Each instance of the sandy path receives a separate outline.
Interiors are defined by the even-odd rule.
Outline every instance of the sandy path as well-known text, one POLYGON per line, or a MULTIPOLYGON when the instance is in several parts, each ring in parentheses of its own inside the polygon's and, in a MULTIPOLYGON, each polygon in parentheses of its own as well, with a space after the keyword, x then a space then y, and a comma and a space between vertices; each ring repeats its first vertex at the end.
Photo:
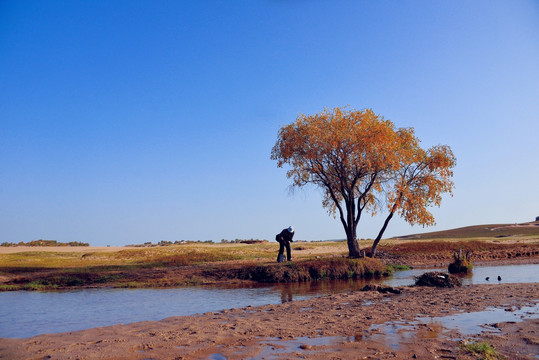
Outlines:
MULTIPOLYGON (((449 289, 421 288, 405 288, 402 294, 390 295, 373 292, 353 292, 282 304, 229 310, 193 316, 167 318, 160 321, 144 322, 91 329, 83 331, 39 336, 27 339, 0 339, 0 359, 202 359, 215 358, 224 359, 272 358, 293 359, 307 358, 318 359, 411 359, 414 355, 419 359, 469 359, 466 355, 458 354, 456 338, 464 337, 454 331, 444 331, 442 325, 434 323, 420 325, 413 320, 418 316, 441 316, 454 313, 476 311, 495 306, 511 311, 526 305, 534 305, 539 302, 539 283, 525 284, 478 285, 449 289), (389 328, 372 329, 372 325, 397 322, 405 329, 400 342, 384 335, 389 328), (399 342, 399 346, 392 346, 387 340, 399 342)), ((539 320, 527 320, 522 323, 498 325, 499 334, 489 335, 489 341, 502 351, 509 359, 534 359, 539 350, 539 320)))

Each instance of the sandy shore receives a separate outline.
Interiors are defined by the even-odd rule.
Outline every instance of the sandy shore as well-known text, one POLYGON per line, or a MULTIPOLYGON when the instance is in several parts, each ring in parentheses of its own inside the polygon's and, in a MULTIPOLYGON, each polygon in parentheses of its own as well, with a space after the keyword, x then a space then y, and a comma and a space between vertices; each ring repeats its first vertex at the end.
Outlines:
MULTIPOLYGON (((477 285, 448 289, 408 287, 400 294, 383 294, 376 291, 354 292, 282 304, 226 310, 221 312, 106 327, 59 334, 42 335, 26 339, 0 339, 0 359, 250 359, 413 359, 473 359, 458 350, 458 339, 471 339, 473 335, 463 335, 455 330, 446 329, 443 322, 433 322, 428 318, 484 310, 490 307, 497 307, 509 312, 516 312, 524 306, 535 306, 539 301, 539 283, 524 284, 507 284, 477 285)), ((488 319, 488 334, 476 335, 475 339, 486 340, 509 359, 535 359, 539 351, 539 319, 530 319, 519 322, 498 323, 496 318, 488 319)))

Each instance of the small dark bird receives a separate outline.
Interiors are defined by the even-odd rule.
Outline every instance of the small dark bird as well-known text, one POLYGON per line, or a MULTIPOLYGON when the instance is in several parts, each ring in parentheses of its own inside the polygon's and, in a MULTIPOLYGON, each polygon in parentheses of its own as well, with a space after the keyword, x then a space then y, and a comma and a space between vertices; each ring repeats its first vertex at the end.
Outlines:
POLYGON ((489 281, 489 277, 486 277, 485 280, 488 281, 489 281))
POLYGON ((502 280, 501 276, 499 276, 497 277, 498 281, 501 281, 502 280))

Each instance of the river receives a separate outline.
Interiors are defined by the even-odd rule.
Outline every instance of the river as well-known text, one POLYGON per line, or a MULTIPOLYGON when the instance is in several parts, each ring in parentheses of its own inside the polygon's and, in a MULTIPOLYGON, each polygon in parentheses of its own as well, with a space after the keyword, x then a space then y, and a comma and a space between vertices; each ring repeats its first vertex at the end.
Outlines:
MULTIPOLYGON (((72 291, 42 292, 26 291, 0 292, 0 337, 30 337, 40 334, 73 331, 104 326, 150 320, 160 320, 168 317, 190 315, 233 308, 274 304, 343 292, 360 290, 368 282, 363 280, 341 280, 298 283, 225 288, 221 287, 197 287, 166 289, 88 289, 72 291)), ((463 277, 463 284, 498 283, 523 283, 539 281, 539 263, 526 265, 490 266, 474 268, 472 276, 463 277), (502 277, 501 281, 496 280, 498 276, 502 277)), ((393 286, 413 285, 414 277, 426 272, 440 269, 415 269, 397 272, 390 278, 370 281, 393 286)))

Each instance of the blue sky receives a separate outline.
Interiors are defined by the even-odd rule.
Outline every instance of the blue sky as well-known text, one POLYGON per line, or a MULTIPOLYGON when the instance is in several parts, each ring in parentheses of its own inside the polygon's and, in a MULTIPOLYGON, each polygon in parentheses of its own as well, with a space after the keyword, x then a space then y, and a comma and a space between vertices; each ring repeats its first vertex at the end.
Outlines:
MULTIPOLYGON (((275 234, 288 225, 295 225, 297 239, 317 240, 345 237, 342 225, 322 208, 320 192, 312 187, 290 194, 284 169, 279 169, 269 156, 280 126, 294 121, 298 114, 347 105, 355 109, 371 108, 400 127, 413 127, 425 147, 443 143, 451 146, 457 158, 454 197, 445 197, 440 208, 433 209, 438 225, 430 228, 411 227, 398 218, 393 220, 385 234, 391 236, 486 223, 529 222, 539 215, 539 141, 539 3, 535 1, 303 1, 299 0, 189 1, 0 1, 0 243, 47 239, 88 242, 92 245, 120 245, 167 240, 210 240, 253 238, 273 240, 275 234)), ((373 238, 385 219, 381 216, 363 218, 358 227, 359 238, 373 238)))

